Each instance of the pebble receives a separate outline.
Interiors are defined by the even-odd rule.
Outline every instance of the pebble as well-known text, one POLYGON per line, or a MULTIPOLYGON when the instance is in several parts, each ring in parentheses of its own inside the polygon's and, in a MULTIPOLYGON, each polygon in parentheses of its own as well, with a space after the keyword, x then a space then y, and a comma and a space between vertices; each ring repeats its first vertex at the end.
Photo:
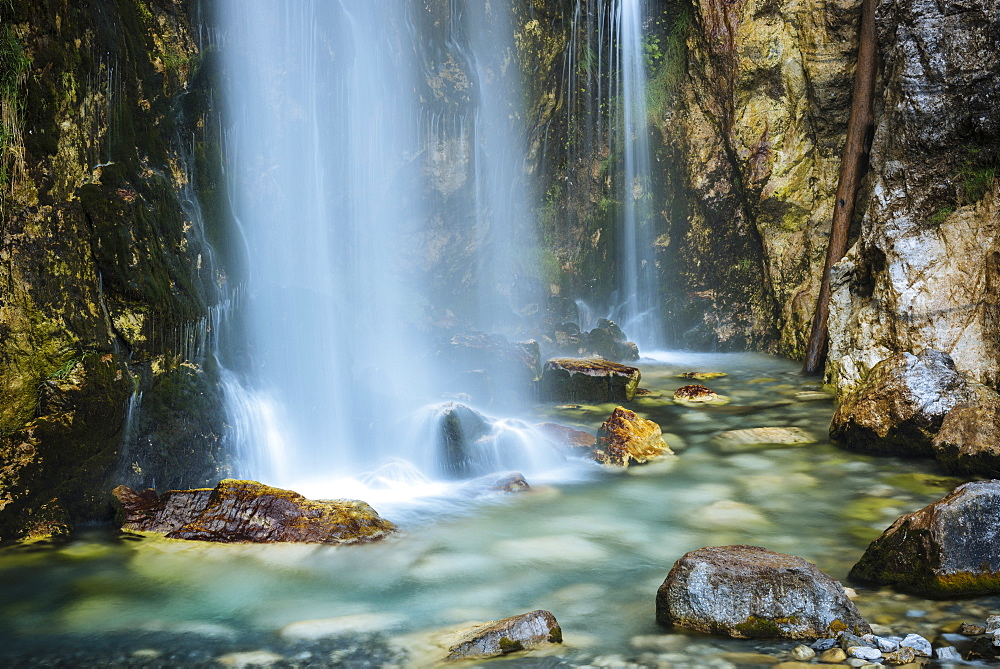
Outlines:
POLYGON ((836 640, 831 638, 822 638, 824 639, 819 639, 813 642, 810 646, 813 650, 820 652, 834 648, 837 644, 836 640))
POLYGON ((993 645, 996 646, 1000 647, 1000 630, 993 632, 992 637, 993 645))
POLYGON ((799 644, 791 652, 791 657, 795 660, 804 661, 813 659, 816 655, 816 651, 808 646, 799 644))
POLYGON ((976 636, 985 634, 986 630, 985 627, 968 623, 962 623, 958 630, 959 633, 968 636, 976 636))
POLYGON ((850 633, 845 631, 841 633, 838 639, 838 644, 842 649, 846 650, 852 647, 864 647, 875 648, 875 644, 867 639, 850 633))
POLYGON ((882 658, 882 652, 876 648, 872 648, 867 646, 854 646, 847 649, 848 656, 864 660, 877 660, 882 658))
POLYGON ((896 639, 887 637, 877 636, 875 638, 876 647, 883 652, 893 652, 899 649, 899 641, 897 637, 896 639))
POLYGON ((899 647, 899 650, 885 655, 884 659, 887 664, 894 665, 904 665, 914 662, 916 655, 915 651, 911 647, 899 647))
POLYGON ((959 662, 963 660, 958 650, 953 646, 936 648, 935 652, 936 658, 940 661, 946 661, 950 662, 955 661, 959 662))
POLYGON ((900 642, 900 646, 913 648, 915 652, 918 656, 928 657, 932 657, 932 648, 930 642, 925 638, 917 634, 909 634, 900 642))
POLYGON ((847 659, 847 655, 843 649, 835 647, 824 651, 819 655, 818 662, 834 664, 841 663, 847 659))

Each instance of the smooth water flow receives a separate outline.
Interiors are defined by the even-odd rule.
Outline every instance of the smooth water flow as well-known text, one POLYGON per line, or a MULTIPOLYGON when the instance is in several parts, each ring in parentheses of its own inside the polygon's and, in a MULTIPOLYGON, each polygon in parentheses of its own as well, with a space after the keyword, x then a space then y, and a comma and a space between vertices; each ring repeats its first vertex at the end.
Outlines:
MULTIPOLYGON (((257 456, 256 478, 320 495, 337 478, 354 476, 401 458, 431 481, 443 473, 433 451, 441 440, 413 426, 434 419, 436 404, 458 391, 447 382, 453 371, 438 352, 449 336, 431 325, 447 291, 433 289, 429 277, 441 274, 437 266, 468 255, 473 269, 465 301, 475 305, 467 319, 471 330, 521 332, 518 252, 531 257, 533 227, 525 205, 523 142, 514 136, 519 93, 511 30, 505 12, 480 3, 454 3, 448 21, 455 25, 443 35, 422 8, 406 2, 258 2, 250 12, 242 1, 222 2, 222 19, 229 35, 225 50, 232 83, 228 94, 229 144, 234 206, 246 247, 249 361, 240 382, 231 384, 230 413, 237 435, 257 456), (433 107, 435 64, 444 53, 468 74, 456 89, 470 89, 471 103, 461 109, 433 107), (471 250, 459 243, 430 251, 432 221, 463 216, 456 226, 474 230, 471 250), (457 213, 439 202, 451 179, 471 193, 471 204, 457 213)), ((414 481, 407 468, 392 467, 404 483, 414 481)), ((501 395, 505 379, 493 377, 494 395, 501 395)))

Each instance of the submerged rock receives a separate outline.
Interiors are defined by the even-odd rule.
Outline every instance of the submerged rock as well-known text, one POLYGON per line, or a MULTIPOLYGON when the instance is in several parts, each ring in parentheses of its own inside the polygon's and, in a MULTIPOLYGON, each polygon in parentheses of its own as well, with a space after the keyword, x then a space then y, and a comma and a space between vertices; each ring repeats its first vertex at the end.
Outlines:
POLYGON ((546 401, 558 401, 613 402, 630 401, 634 398, 641 376, 640 369, 601 359, 588 359, 560 358, 550 360, 545 363, 540 385, 541 398, 546 401))
POLYGON ((728 373, 716 372, 685 372, 677 375, 678 378, 682 378, 700 380, 709 380, 728 376, 728 373))
POLYGON ((688 553, 676 562, 658 591, 656 599, 656 618, 658 622, 704 632, 742 638, 777 638, 810 639, 833 636, 844 630, 870 634, 870 629, 839 583, 802 558, 773 552, 760 547, 738 545, 702 548, 688 553))
POLYGON ((530 486, 521 472, 498 472, 474 479, 461 486, 460 491, 467 496, 475 497, 497 493, 518 493, 530 490, 530 486))
POLYGON ((562 632, 555 618, 549 611, 540 610, 530 612, 475 626, 462 633, 462 640, 449 648, 448 660, 498 656, 529 649, 548 643, 562 643, 562 632))
POLYGON ((969 400, 973 394, 968 380, 956 370, 951 357, 937 350, 925 349, 918 354, 900 353, 885 359, 876 365, 858 388, 844 397, 833 418, 829 436, 851 450, 875 454, 913 456, 933 454, 931 443, 947 413, 956 406, 969 400))
POLYGON ((567 447, 573 449, 585 449, 590 450, 596 443, 597 439, 594 435, 587 432, 570 427, 555 423, 541 423, 534 426, 545 438, 558 447, 567 447))
POLYGON ((717 434, 712 438, 722 452, 739 452, 749 450, 756 450, 770 447, 775 448, 779 447, 798 446, 817 443, 817 438, 802 428, 794 427, 760 427, 728 431, 717 434))
POLYGON ((674 400, 689 403, 709 403, 719 400, 720 396, 710 389, 704 386, 697 384, 691 384, 677 389, 673 396, 674 400))
POLYGON ((490 469, 487 455, 482 449, 476 448, 476 444, 489 437, 493 429, 488 419, 476 410, 462 404, 451 402, 439 406, 437 436, 439 443, 439 468, 447 475, 457 478, 463 478, 484 473, 490 469))
POLYGON ((900 517, 872 543, 850 573, 850 578, 867 583, 893 586, 901 590, 924 596, 943 597, 1000 593, 1000 527, 996 524, 1000 513, 1000 481, 993 480, 963 484, 941 499, 918 511, 900 517))
POLYGON ((601 425, 593 452, 594 459, 603 464, 625 467, 632 463, 642 464, 656 458, 674 454, 663 438, 660 426, 654 422, 640 417, 636 413, 622 407, 617 407, 608 419, 601 425))
POLYGON ((214 488, 185 491, 170 491, 159 497, 150 489, 140 494, 122 485, 115 489, 113 495, 119 506, 123 530, 163 533, 169 538, 234 543, 257 543, 290 542, 344 544, 368 542, 384 538, 395 531, 395 525, 381 518, 366 502, 354 500, 308 500, 298 493, 269 486, 253 481, 225 479, 214 488))

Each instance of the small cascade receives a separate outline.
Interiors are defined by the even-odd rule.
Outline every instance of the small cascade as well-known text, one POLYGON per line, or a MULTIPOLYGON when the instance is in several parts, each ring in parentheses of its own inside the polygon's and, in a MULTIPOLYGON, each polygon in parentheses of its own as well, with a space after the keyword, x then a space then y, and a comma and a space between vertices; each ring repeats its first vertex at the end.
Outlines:
POLYGON ((651 178, 651 152, 647 112, 646 59, 644 36, 645 0, 598 0, 592 3, 577 0, 572 11, 563 71, 562 95, 566 101, 566 127, 571 130, 566 143, 567 163, 572 172, 578 166, 598 162, 600 175, 588 186, 602 192, 598 208, 613 233, 607 258, 614 264, 604 279, 589 285, 591 293, 576 300, 582 317, 594 324, 594 311, 615 322, 644 350, 664 345, 655 251, 657 215, 651 178))
MULTIPOLYGON (((362 485, 379 489, 365 499, 417 490, 426 495, 450 475, 438 459, 434 407, 445 397, 485 387, 475 402, 496 407, 523 406, 522 368, 513 363, 484 371, 484 365, 465 368, 455 361, 482 341, 500 350, 526 331, 523 303, 537 301, 528 275, 534 263, 534 227, 527 208, 523 137, 518 136, 520 96, 509 9, 487 3, 456 1, 434 8, 406 2, 288 2, 262 0, 251 13, 238 0, 225 0, 218 5, 225 34, 223 53, 232 80, 227 101, 227 159, 235 220, 246 254, 244 311, 248 346, 243 364, 224 376, 235 451, 252 477, 320 496, 362 485), (440 276, 464 276, 458 285, 442 285, 440 276)), ((527 457, 490 457, 485 467, 531 465, 527 457)))

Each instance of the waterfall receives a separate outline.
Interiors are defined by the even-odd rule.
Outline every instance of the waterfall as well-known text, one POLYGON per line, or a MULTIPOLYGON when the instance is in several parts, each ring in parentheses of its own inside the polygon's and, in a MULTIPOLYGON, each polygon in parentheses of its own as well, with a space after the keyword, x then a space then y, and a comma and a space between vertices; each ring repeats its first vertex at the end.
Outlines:
MULTIPOLYGON (((381 481, 393 473, 410 482, 443 475, 434 450, 436 438, 424 425, 443 400, 456 395, 454 365, 442 353, 453 333, 439 328, 437 321, 462 321, 470 332, 522 334, 524 302, 532 298, 521 273, 525 262, 533 262, 533 228, 526 205, 523 140, 516 136, 520 92, 508 11, 479 1, 442 3, 447 15, 429 15, 438 9, 400 0, 282 1, 222 0, 220 18, 226 34, 224 57, 229 76, 227 146, 234 210, 247 250, 245 314, 248 358, 228 391, 234 431, 258 477, 280 485, 345 476, 381 481), (441 278, 460 274, 445 265, 468 254, 470 280, 442 286, 441 278), (454 87, 450 98, 440 92, 444 84, 454 87)), ((491 400, 512 393, 498 373, 491 382, 491 400)))
POLYGON ((664 346, 655 251, 657 215, 651 179, 651 152, 647 114, 646 57, 643 29, 646 0, 577 0, 568 20, 567 47, 564 58, 562 92, 565 103, 567 138, 567 165, 573 169, 599 160, 601 175, 591 187, 605 190, 597 209, 606 227, 613 231, 607 260, 614 264, 605 281, 590 282, 578 303, 588 313, 594 311, 615 321, 643 350, 664 346))

